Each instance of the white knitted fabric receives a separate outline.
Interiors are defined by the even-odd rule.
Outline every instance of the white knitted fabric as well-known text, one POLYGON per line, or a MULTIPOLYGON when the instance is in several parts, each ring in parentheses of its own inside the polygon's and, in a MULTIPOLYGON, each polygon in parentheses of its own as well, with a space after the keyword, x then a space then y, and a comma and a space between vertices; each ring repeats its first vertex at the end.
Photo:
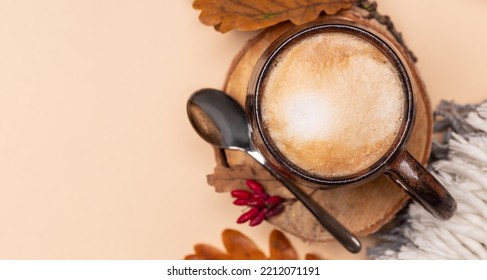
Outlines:
POLYGON ((434 170, 433 174, 442 182, 456 200, 458 205, 457 212, 449 221, 441 221, 435 218, 418 205, 414 203, 410 205, 407 215, 408 219, 398 235, 397 231, 387 239, 391 248, 379 244, 380 250, 371 250, 371 257, 379 259, 487 259, 487 103, 483 103, 477 110, 469 113, 465 120, 477 132, 461 135, 452 133, 448 145, 448 158, 434 162, 429 166, 434 170))

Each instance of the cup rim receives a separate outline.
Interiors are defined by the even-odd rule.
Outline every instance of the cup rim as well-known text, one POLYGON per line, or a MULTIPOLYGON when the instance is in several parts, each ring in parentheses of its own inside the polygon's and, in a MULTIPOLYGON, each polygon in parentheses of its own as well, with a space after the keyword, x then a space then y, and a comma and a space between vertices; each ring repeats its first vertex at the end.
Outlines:
POLYGON ((246 104, 251 136, 255 148, 278 170, 286 176, 292 179, 295 177, 319 186, 319 188, 326 188, 330 186, 351 185, 368 179, 372 179, 378 175, 405 149, 405 145, 411 133, 415 115, 415 97, 409 68, 397 49, 388 39, 370 28, 352 21, 339 19, 333 20, 323 20, 296 27, 284 33, 270 45, 262 55, 255 66, 248 88, 246 104), (301 168, 284 157, 265 131, 262 116, 261 104, 262 90, 268 70, 280 54, 302 38, 324 32, 340 32, 357 36, 371 43, 383 53, 393 65, 399 75, 405 97, 404 108, 404 119, 398 134, 387 152, 377 161, 366 169, 350 175, 330 178, 313 174, 301 168))

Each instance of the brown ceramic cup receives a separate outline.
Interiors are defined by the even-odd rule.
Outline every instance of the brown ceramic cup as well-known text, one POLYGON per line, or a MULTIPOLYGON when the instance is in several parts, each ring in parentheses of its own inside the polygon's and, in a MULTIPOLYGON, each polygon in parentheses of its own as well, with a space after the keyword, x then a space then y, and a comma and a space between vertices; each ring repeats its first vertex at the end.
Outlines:
POLYGON ((387 175, 399 186, 406 190, 413 199, 439 219, 449 219, 456 210, 456 202, 448 192, 405 148, 414 125, 416 106, 414 81, 411 77, 410 72, 400 53, 391 42, 370 28, 348 20, 326 20, 298 27, 284 34, 270 45, 255 66, 249 86, 246 101, 246 108, 253 145, 278 173, 295 183, 322 190, 333 188, 363 184, 383 174, 387 175), (333 89, 331 95, 323 99, 320 87, 333 89), (394 100, 388 102, 389 90, 395 94, 394 100), (385 135, 384 141, 375 139, 381 132, 385 135), (338 135, 335 140, 328 139, 329 135, 338 135), (293 115, 303 119, 295 122, 293 115), (310 38, 317 41, 312 46, 310 38), (388 104, 394 104, 392 110, 388 104), (380 117, 375 117, 378 110, 380 117), (332 132, 330 127, 337 127, 332 132), (319 92, 310 94, 311 90, 319 92), (369 92, 380 92, 375 95, 369 92), (347 72, 342 75, 343 68, 347 72), (330 108, 324 108, 329 103, 330 108))

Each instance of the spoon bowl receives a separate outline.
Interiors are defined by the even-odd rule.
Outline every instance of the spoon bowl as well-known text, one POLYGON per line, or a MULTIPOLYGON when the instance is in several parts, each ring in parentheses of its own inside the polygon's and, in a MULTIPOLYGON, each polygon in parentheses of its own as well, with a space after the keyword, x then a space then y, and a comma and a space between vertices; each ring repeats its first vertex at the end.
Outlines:
POLYGON ((217 90, 211 89, 203 89, 193 94, 188 101, 187 106, 188 116, 192 125, 195 130, 204 140, 213 145, 218 147, 227 149, 250 150, 250 142, 248 126, 243 108, 232 98, 226 94, 217 90))

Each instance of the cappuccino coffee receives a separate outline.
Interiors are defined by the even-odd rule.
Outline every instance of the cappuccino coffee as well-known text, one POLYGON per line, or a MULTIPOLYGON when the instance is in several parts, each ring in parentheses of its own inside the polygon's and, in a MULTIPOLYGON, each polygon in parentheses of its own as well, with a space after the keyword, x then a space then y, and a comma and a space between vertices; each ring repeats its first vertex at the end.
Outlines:
POLYGON ((336 32, 314 34, 291 44, 274 60, 273 66, 268 69, 261 89, 260 110, 264 130, 275 151, 285 160, 307 173, 324 178, 331 178, 351 176, 362 172, 377 163, 390 150, 398 136, 405 116, 405 102, 404 89, 399 75, 393 64, 385 54, 375 45, 360 37, 352 34, 336 32))

